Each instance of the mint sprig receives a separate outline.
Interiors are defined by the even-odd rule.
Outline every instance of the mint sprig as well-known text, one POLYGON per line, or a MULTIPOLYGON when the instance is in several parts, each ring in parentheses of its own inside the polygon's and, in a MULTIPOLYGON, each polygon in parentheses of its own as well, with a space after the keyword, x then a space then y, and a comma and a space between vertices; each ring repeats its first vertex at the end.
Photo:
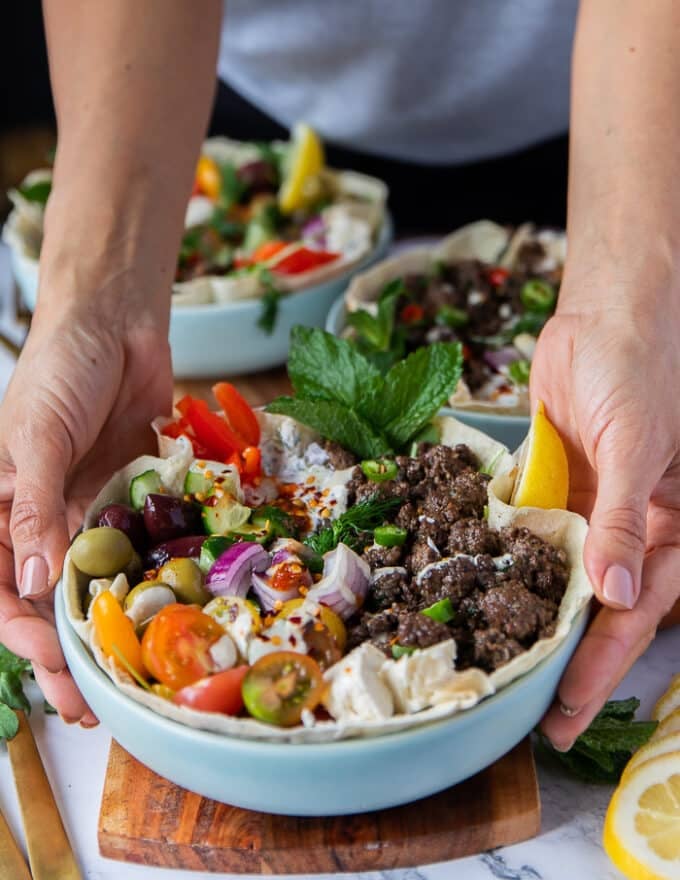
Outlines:
POLYGON ((21 710, 29 714, 31 706, 23 691, 23 678, 31 669, 31 663, 16 656, 0 643, 0 739, 10 739, 17 734, 19 723, 14 710, 21 710))
POLYGON ((633 753, 650 739, 657 726, 656 721, 635 721, 634 716, 641 703, 636 697, 624 700, 607 702, 584 733, 578 737, 570 750, 564 753, 555 750, 544 735, 539 733, 540 743, 564 768, 583 781, 591 783, 616 784, 633 753))
POLYGON ((292 330, 288 370, 297 397, 279 397, 266 408, 268 412, 291 416, 364 458, 373 458, 408 449, 410 441, 428 424, 456 387, 462 370, 462 353, 459 343, 437 343, 417 351, 397 363, 384 376, 351 343, 318 329, 298 326, 292 330))

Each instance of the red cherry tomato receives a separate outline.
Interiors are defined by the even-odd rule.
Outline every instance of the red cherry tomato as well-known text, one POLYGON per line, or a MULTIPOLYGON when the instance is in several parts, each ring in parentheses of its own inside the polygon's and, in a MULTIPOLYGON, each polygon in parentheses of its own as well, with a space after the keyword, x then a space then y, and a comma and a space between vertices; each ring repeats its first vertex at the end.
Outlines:
POLYGON ((255 447, 260 443, 260 427, 253 410, 244 398, 233 385, 227 382, 220 382, 211 387, 214 395, 234 431, 247 442, 248 446, 255 447))
POLYGON ((175 691, 194 683, 214 670, 215 664, 209 652, 210 648, 224 633, 224 629, 212 618, 205 614, 195 605, 183 605, 178 603, 166 606, 151 620, 142 639, 142 656, 144 664, 154 678, 175 691))
POLYGON ((401 311, 399 316, 401 321, 406 324, 413 324, 422 321, 424 316, 424 311, 423 307, 414 303, 412 303, 405 306, 401 311))
POLYGON ((506 269, 501 267, 497 267, 488 271, 488 278, 491 284, 496 287, 499 287, 503 285, 509 276, 510 272, 506 269))
POLYGON ((172 698, 174 703, 202 711, 215 712, 230 715, 236 715, 240 713, 244 705, 241 691, 243 680, 248 671, 249 667, 244 665, 208 676, 176 692, 172 698))

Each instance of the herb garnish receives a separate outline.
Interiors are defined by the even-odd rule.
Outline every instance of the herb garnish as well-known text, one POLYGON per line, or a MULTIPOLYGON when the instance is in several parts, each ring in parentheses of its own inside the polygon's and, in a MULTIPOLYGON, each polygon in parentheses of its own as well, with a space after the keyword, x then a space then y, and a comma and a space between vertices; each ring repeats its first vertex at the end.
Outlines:
POLYGON ((356 550, 363 547, 367 538, 367 533, 371 533, 382 524, 387 515, 401 505, 402 500, 395 497, 383 497, 376 495, 353 506, 319 532, 305 539, 305 544, 320 556, 336 548, 342 542, 351 549, 356 550))
POLYGON ((348 313, 346 320, 348 325, 354 328, 356 332, 355 344, 361 353, 382 372, 386 372, 393 364, 405 354, 405 335, 402 328, 395 329, 395 319, 396 305, 399 298, 408 292, 404 285, 403 279, 397 278, 385 286, 378 300, 376 316, 362 309, 348 313))
POLYGON ((23 197, 29 201, 45 206, 51 191, 52 182, 48 179, 43 179, 30 184, 23 184, 18 187, 18 190, 23 197))
POLYGON ((11 739, 18 732, 19 722, 14 710, 21 710, 29 714, 31 706, 23 691, 23 677, 32 669, 29 661, 19 658, 0 643, 0 739, 6 738, 11 739))
POLYGON ((633 721, 640 702, 636 697, 623 700, 607 702, 586 731, 581 734, 568 752, 562 753, 553 749, 546 737, 539 733, 540 742, 568 771, 582 780, 591 783, 618 783, 624 768, 634 752, 648 741, 657 727, 657 721, 633 721))
POLYGON ((275 285, 273 277, 269 269, 263 266, 258 266, 257 270, 264 288, 264 292, 261 297, 261 313, 256 325, 269 335, 272 334, 278 317, 279 305, 282 293, 275 285))
POLYGON ((392 367, 384 377, 351 343, 318 329, 298 326, 292 330, 288 370, 297 397, 279 397, 266 408, 268 412, 290 416, 354 452, 362 459, 375 459, 409 448, 409 442, 428 424, 456 387, 460 377, 462 365, 461 346, 457 343, 438 343, 419 349, 392 367))

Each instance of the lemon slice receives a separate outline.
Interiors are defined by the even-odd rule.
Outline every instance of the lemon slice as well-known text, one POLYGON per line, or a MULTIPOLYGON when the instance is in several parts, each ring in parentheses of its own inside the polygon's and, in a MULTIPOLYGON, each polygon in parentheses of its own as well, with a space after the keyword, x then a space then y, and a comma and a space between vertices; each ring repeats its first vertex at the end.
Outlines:
POLYGON ((651 740, 637 750, 633 755, 626 766, 622 775, 622 782, 631 773, 633 769, 651 759, 670 752, 676 751, 680 751, 680 730, 663 736, 656 740, 651 740))
POLYGON ((569 472, 566 452, 558 432, 546 416, 543 402, 539 400, 537 408, 532 420, 528 436, 523 445, 519 466, 519 472, 512 495, 511 504, 520 507, 528 506, 549 509, 566 509, 569 486, 569 472))
POLYGON ((607 811, 603 834, 603 844, 608 856, 620 871, 631 880, 678 880, 680 876, 680 751, 673 751, 650 760, 633 769, 616 791, 607 811))
POLYGON ((290 151, 286 172, 278 194, 279 211, 287 215, 304 206, 317 192, 317 178, 324 165, 324 153, 322 144, 318 136, 310 126, 305 123, 299 123, 294 126, 290 151))
POLYGON ((680 680, 673 682, 671 686, 656 703, 652 712, 652 719, 661 721, 677 709, 680 709, 680 680))
POLYGON ((675 709, 659 722, 658 726, 651 738, 649 742, 654 741, 673 733, 680 731, 680 709, 675 709))

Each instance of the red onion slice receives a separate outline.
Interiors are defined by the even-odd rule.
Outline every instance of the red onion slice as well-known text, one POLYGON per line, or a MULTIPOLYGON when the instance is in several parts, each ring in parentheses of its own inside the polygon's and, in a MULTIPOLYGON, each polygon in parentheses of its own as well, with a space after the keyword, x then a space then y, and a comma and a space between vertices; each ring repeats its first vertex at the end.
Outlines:
POLYGON ((291 555, 285 560, 271 566, 262 577, 255 572, 252 577, 252 587, 265 612, 276 610, 282 603, 294 598, 299 598, 301 594, 300 590, 302 586, 307 590, 312 586, 313 582, 311 574, 297 556, 291 555), (288 565, 295 562, 300 568, 299 576, 295 577, 293 583, 283 589, 274 586, 275 576, 281 565, 288 565))
POLYGON ((340 543, 336 549, 324 555, 323 577, 307 595, 307 599, 327 606, 343 619, 349 619, 363 603, 370 585, 370 568, 367 562, 360 557, 344 544, 340 543))
POLYGON ((506 346, 497 350, 485 350, 482 357, 485 362, 496 371, 499 371, 501 367, 507 366, 518 358, 518 353, 514 346, 506 346))
POLYGON ((265 571, 270 563, 270 556, 259 543, 252 542, 241 542, 233 545, 220 555, 210 569, 205 584, 207 590, 214 596, 234 596, 245 597, 251 586, 251 580, 254 574, 265 571))

